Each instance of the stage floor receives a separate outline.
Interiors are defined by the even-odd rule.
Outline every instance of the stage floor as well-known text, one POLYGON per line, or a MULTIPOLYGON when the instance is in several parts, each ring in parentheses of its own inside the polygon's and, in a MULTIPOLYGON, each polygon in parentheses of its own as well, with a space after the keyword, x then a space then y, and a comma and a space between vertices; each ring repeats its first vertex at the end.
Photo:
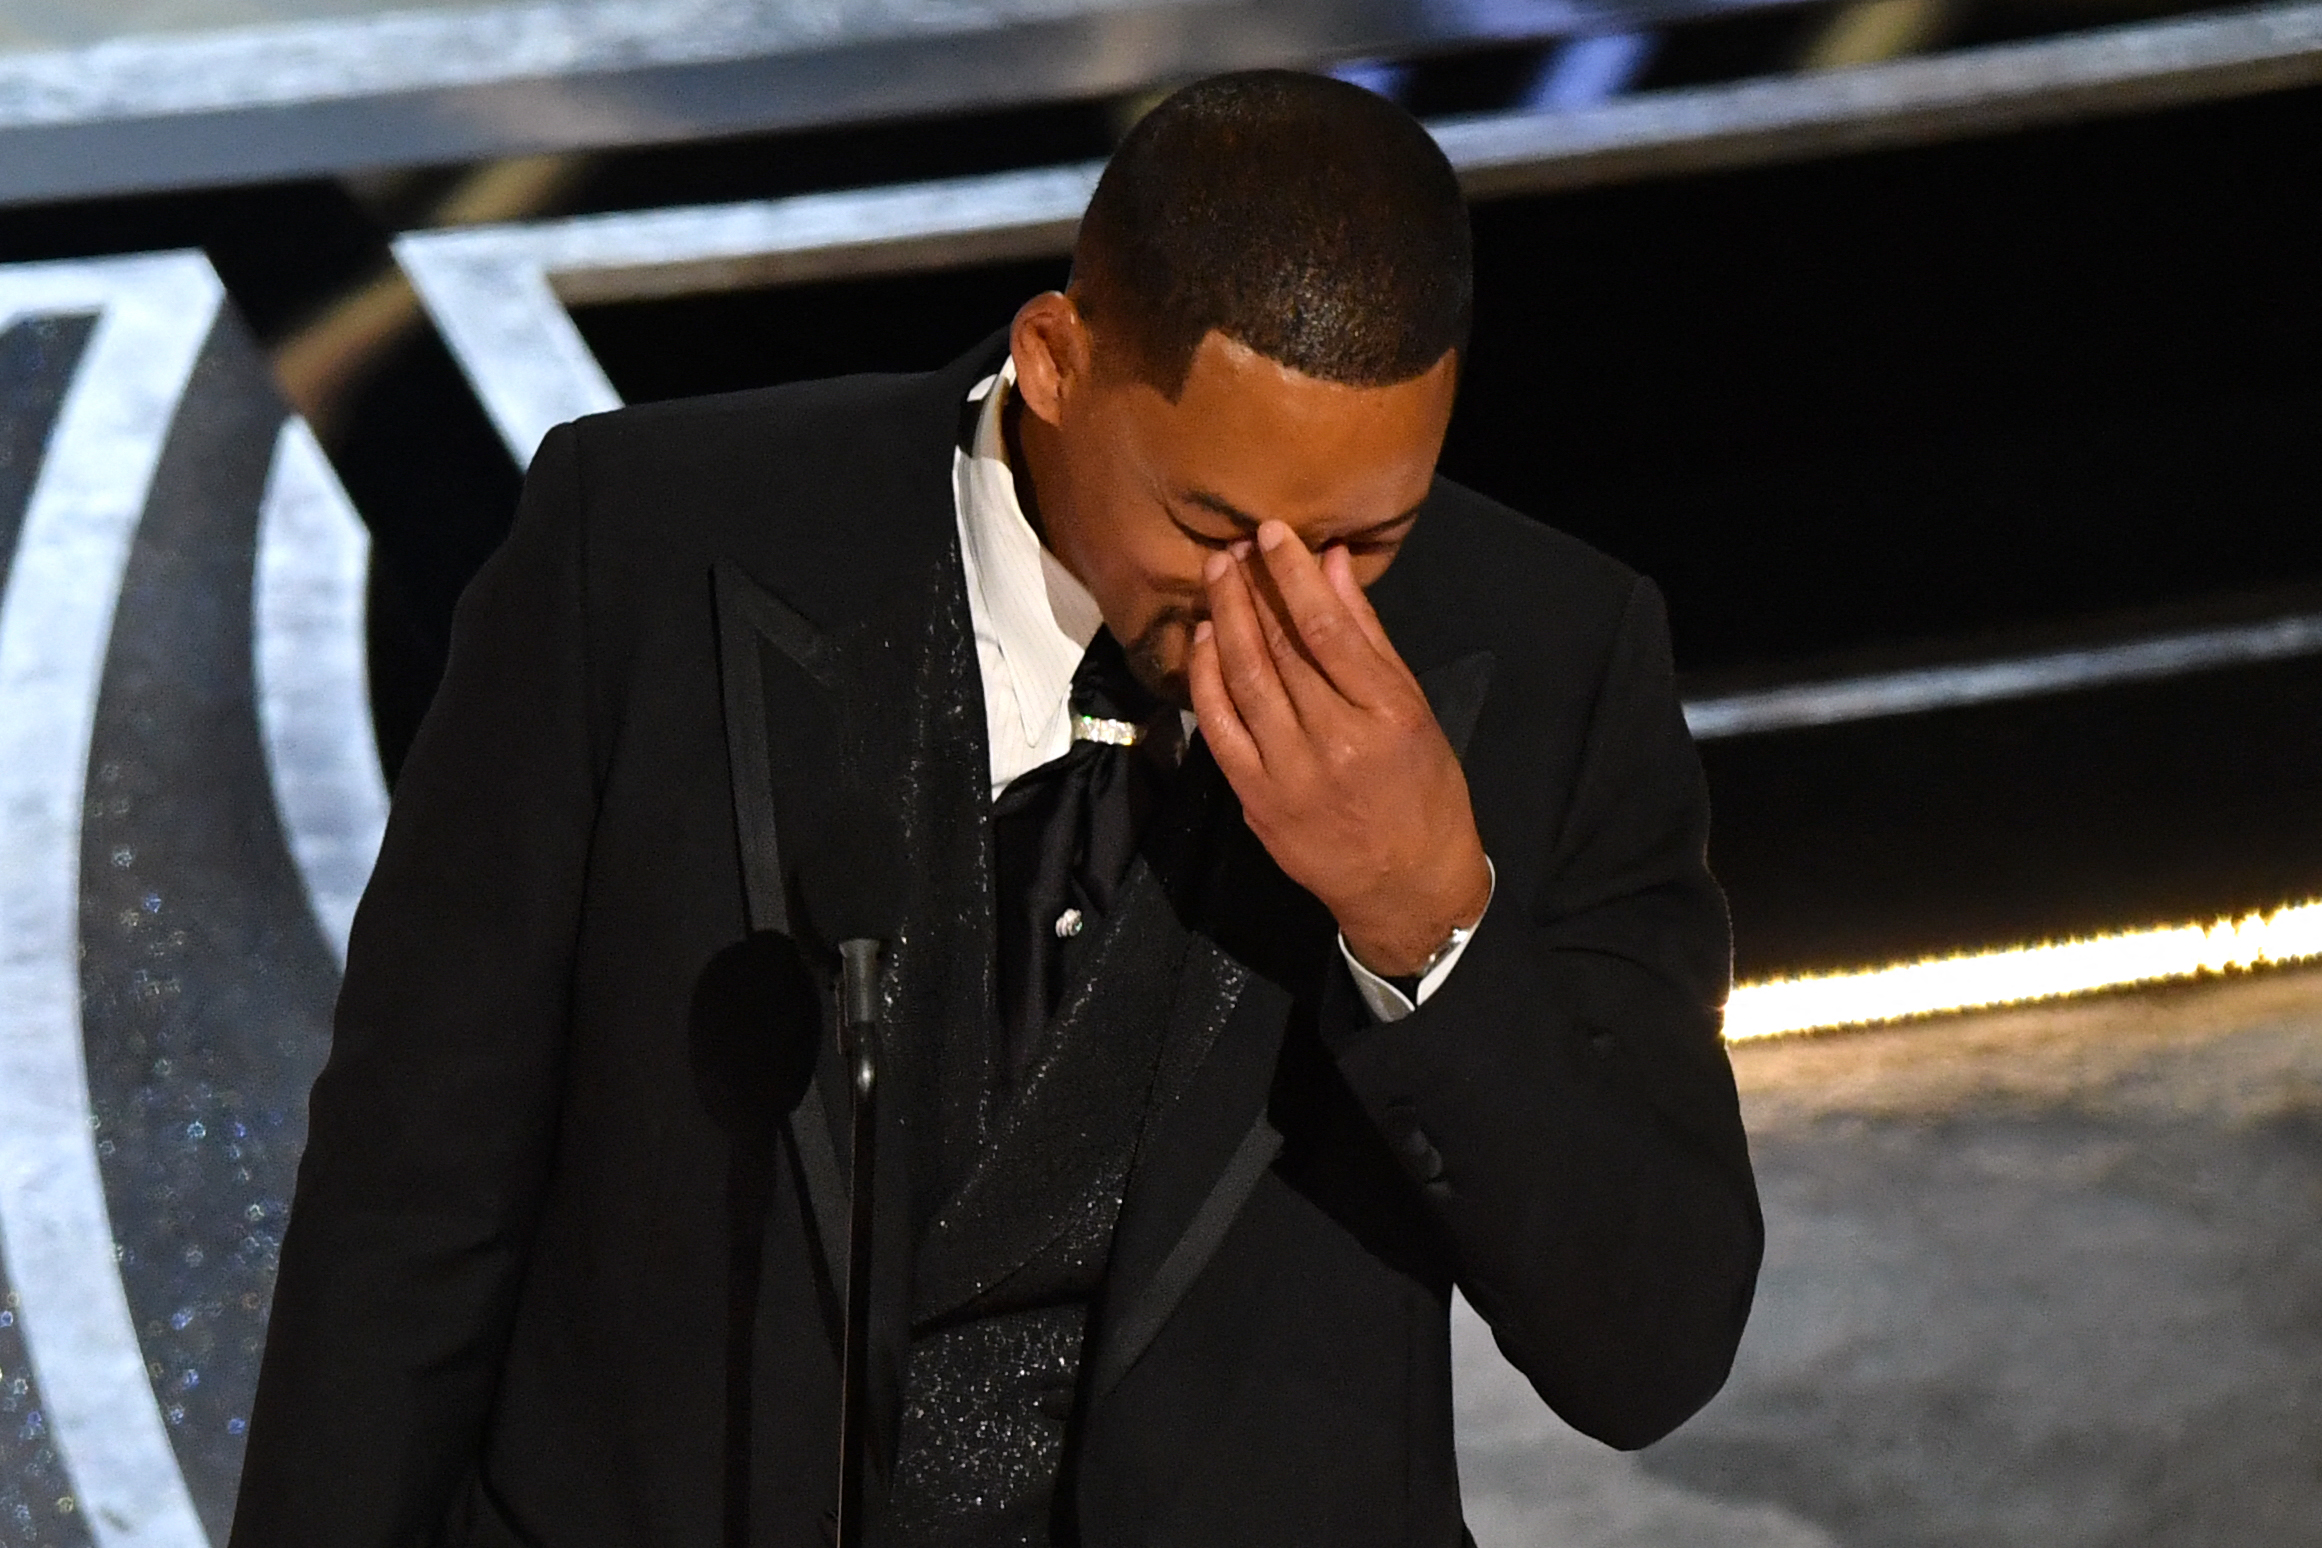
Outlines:
POLYGON ((1728 1389, 1677 1436, 1635 1457, 1612 1453, 1560 1426, 1494 1353, 1473 1316, 1459 1320, 1461 1458, 1472 1526, 1481 1548, 1926 1548, 1970 1542, 2064 1548, 2293 1548, 2322 1538, 2322 1202, 2322 971, 2298 970, 1868 1032, 1745 1045, 1735 1051, 1769 1225, 1768 1255, 1752 1324, 1728 1389))

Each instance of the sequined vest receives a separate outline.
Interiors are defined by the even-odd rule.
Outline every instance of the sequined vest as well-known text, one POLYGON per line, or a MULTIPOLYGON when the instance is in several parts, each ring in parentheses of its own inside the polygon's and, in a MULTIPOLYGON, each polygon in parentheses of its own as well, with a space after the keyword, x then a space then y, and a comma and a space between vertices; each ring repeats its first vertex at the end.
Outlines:
POLYGON ((1043 1548, 1070 1538, 1056 1521, 1069 1456, 1091 1306, 1105 1279, 1115 1224, 1146 1117, 1168 1094, 1170 1029, 1186 1020, 1176 994, 1191 936, 1179 922, 1155 873, 1140 859, 1130 874, 1120 906, 1074 961, 1067 990, 1016 1088, 997 1104, 993 1129, 924 1232, 914 1263, 911 1335, 886 1540, 897 1548, 1043 1548))

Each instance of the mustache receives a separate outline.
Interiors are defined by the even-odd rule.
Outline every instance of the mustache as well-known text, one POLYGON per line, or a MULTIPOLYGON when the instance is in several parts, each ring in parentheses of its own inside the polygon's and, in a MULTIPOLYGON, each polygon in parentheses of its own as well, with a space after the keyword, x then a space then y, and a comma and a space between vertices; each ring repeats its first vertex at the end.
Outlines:
POLYGON ((1206 608, 1177 605, 1163 608, 1132 639, 1123 642, 1123 652, 1132 674, 1150 693, 1180 709, 1191 708, 1190 692, 1182 667, 1171 669, 1164 646, 1172 630, 1190 631, 1206 614, 1206 608))

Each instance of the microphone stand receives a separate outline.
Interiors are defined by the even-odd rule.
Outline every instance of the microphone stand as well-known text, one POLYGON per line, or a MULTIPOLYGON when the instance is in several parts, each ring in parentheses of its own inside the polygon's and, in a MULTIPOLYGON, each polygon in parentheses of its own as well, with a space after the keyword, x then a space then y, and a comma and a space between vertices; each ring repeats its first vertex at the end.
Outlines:
POLYGON ((834 1548, 863 1548, 865 1527, 863 1516, 869 1315, 875 1187, 876 1105, 880 1034, 879 976, 883 941, 859 938, 841 942, 841 1048, 847 1064, 852 1102, 851 1129, 850 1208, 840 1400, 840 1481, 834 1548))

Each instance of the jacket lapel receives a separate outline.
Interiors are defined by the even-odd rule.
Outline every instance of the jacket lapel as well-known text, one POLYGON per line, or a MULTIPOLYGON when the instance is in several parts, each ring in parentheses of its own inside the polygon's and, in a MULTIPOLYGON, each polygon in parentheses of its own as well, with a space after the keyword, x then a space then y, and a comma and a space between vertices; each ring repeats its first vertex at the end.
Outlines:
MULTIPOLYGON (((730 781, 749 930, 755 936, 772 934, 795 939, 776 803, 775 745, 800 746, 799 727, 830 724, 841 695, 834 648, 825 637, 793 609, 749 579, 735 563, 721 559, 712 570, 730 781)), ((787 1123, 806 1191, 825 1274, 836 1286, 845 1251, 846 1194, 826 1087, 839 1073, 834 1040, 818 1026, 815 1072, 787 1123)))
POLYGON ((872 1299, 870 1412, 875 1482, 885 1474, 899 1420, 916 1221, 927 1218, 945 1123, 931 1122, 947 1104, 981 1091, 994 945, 981 823, 988 767, 976 667, 955 545, 947 522, 909 575, 842 625, 823 631, 731 561, 715 566, 714 585, 731 788, 749 928, 786 934, 819 983, 816 1074, 786 1126, 813 1216, 817 1251, 836 1303, 846 1261, 848 1095, 834 1012, 835 943, 856 935, 887 942, 872 1299))
POLYGON ((1496 660, 1489 650, 1475 650, 1445 661, 1417 673, 1419 685, 1455 753, 1464 758, 1487 697, 1496 660))
POLYGON ((1243 824, 1238 803, 1203 742, 1195 742, 1184 772, 1192 813, 1164 867, 1171 901, 1193 938, 1172 988, 1172 1019, 1114 1241, 1109 1281, 1093 1343, 1092 1395, 1101 1400, 1143 1353, 1216 1249, 1279 1145, 1264 1115, 1284 1032, 1313 965, 1299 961, 1326 915, 1276 868, 1243 824))

